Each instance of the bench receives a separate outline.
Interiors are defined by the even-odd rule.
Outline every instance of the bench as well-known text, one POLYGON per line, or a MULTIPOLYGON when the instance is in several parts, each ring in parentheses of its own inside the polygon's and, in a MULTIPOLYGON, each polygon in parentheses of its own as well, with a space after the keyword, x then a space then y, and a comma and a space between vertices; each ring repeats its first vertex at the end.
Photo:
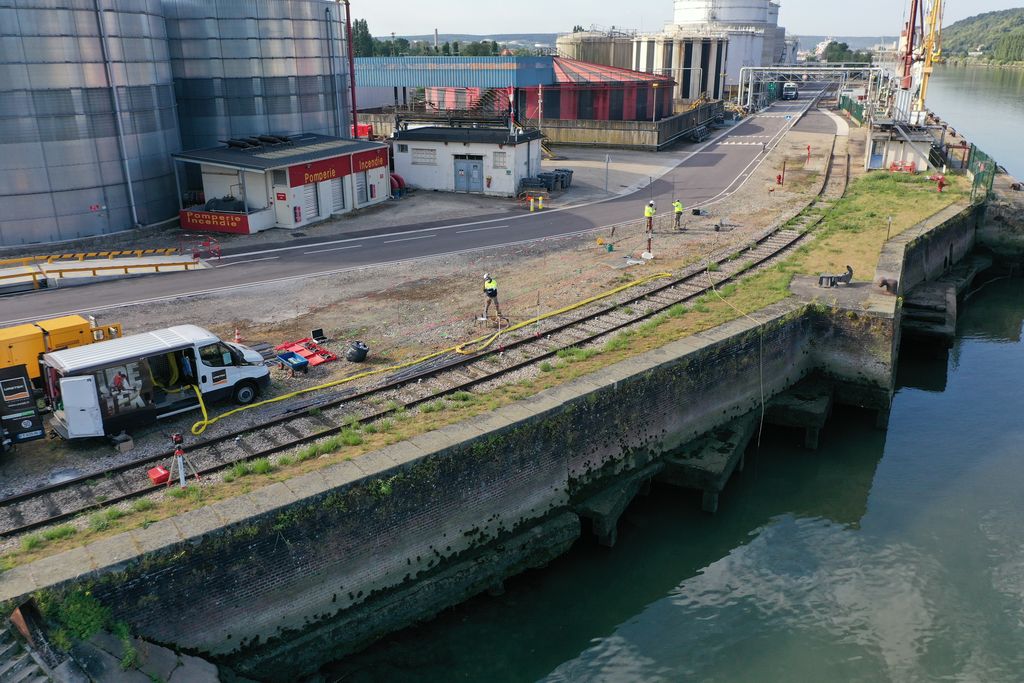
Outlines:
POLYGON ((853 270, 851 266, 847 265, 845 274, 819 274, 819 287, 835 287, 840 283, 848 285, 851 282, 853 274, 853 270))

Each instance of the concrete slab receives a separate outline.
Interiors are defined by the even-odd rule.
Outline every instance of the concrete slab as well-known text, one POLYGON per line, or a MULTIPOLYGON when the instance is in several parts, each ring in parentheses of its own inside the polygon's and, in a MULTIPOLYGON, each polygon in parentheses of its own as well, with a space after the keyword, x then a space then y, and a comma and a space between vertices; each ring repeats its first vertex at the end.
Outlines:
POLYGON ((381 450, 363 454, 353 458, 352 463, 356 465, 365 476, 374 476, 398 467, 400 463, 388 455, 387 451, 381 450))
POLYGON ((261 513, 275 510, 295 502, 297 498, 293 492, 282 482, 277 482, 246 495, 261 513))
POLYGON ((638 493, 664 466, 659 462, 647 466, 641 470, 622 479, 606 490, 587 499, 577 506, 576 511, 581 517, 591 520, 594 534, 602 546, 613 547, 617 539, 617 523, 622 514, 638 493))
POLYGON ((839 306, 843 308, 861 310, 877 288, 873 283, 865 282, 852 282, 848 285, 839 285, 835 287, 819 287, 817 276, 796 275, 791 282, 789 289, 805 303, 818 302, 839 306))
POLYGON ((19 566, 8 570, 0 574, 0 601, 5 601, 24 596, 38 589, 39 585, 32 578, 29 566, 19 566))
POLYGON ((325 480, 332 489, 350 484, 361 479, 366 475, 351 461, 345 461, 323 468, 321 471, 325 480))
POLYGON ((172 520, 177 527, 182 538, 198 540, 207 533, 216 530, 224 525, 224 521, 213 507, 207 506, 175 516, 172 520))
POLYGON ((162 520, 146 527, 130 530, 129 533, 141 551, 145 553, 157 551, 172 545, 182 540, 181 532, 172 520, 162 520))
POLYGON ((107 538, 101 539, 83 548, 91 557, 96 569, 101 570, 108 569, 135 558, 140 554, 140 549, 129 534, 120 534, 107 538))
POLYGON ((180 664, 168 679, 166 683, 219 683, 220 680, 217 667, 211 663, 193 656, 185 655, 180 655, 180 664))
POLYGON ((706 512, 716 512, 718 504, 718 496, 737 467, 741 468, 745 450, 759 422, 760 413, 754 410, 696 439, 665 459, 665 468, 659 478, 667 483, 684 488, 700 490, 704 495, 702 506, 706 512))
POLYGON ((51 585, 60 581, 78 578, 96 569, 96 564, 90 553, 84 547, 79 547, 51 556, 39 560, 27 566, 31 573, 35 583, 41 586, 46 585, 51 585))
POLYGON ((214 508, 217 515, 223 520, 225 524, 232 524, 244 521, 253 516, 259 513, 259 509, 249 497, 246 495, 213 503, 209 507, 214 508))
POLYGON ((833 400, 833 389, 830 383, 816 376, 812 376, 802 380, 786 391, 776 395, 768 403, 765 415, 766 423, 782 426, 803 428, 805 432, 805 448, 817 449, 820 430, 825 424, 831 412, 833 400))
POLYGON ((328 491, 331 487, 324 478, 321 470, 316 470, 306 474, 295 477, 282 482, 295 495, 297 499, 301 499, 317 495, 328 491))

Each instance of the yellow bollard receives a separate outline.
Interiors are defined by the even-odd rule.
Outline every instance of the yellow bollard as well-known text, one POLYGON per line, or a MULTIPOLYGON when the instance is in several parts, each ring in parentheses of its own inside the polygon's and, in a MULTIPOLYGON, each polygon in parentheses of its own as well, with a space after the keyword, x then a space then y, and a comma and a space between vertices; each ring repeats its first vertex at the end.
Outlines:
POLYGON ((538 210, 543 210, 544 206, 543 204, 544 202, 544 197, 545 196, 541 195, 538 198, 538 210))
POLYGON ((534 212, 535 210, 535 201, 533 196, 528 196, 529 202, 529 207, 530 212, 534 212))

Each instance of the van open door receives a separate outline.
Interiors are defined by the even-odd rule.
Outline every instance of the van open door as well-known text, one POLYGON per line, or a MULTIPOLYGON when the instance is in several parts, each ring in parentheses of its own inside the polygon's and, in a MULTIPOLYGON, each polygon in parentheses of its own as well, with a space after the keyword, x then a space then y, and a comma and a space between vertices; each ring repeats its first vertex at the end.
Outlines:
POLYGON ((60 379, 60 390, 63 403, 63 420, 67 429, 67 438, 80 438, 85 437, 104 436, 105 431, 94 376, 75 376, 60 379))

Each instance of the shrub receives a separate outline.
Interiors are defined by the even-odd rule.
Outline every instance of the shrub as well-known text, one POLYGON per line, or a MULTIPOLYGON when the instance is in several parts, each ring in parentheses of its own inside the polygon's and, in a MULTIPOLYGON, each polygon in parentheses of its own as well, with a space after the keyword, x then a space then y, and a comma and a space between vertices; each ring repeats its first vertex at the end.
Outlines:
POLYGON ((77 533, 77 529, 73 526, 69 525, 60 525, 60 526, 49 528, 43 531, 42 535, 45 540, 50 541, 60 540, 71 536, 77 533))
POLYGON ((31 551, 38 548, 43 544, 44 540, 41 535, 35 534, 21 538, 21 546, 24 551, 31 551))
POLYGON ((471 401, 476 397, 471 392, 465 391, 457 391, 452 394, 449 398, 454 401, 463 402, 467 402, 471 401))
POLYGON ((437 412, 443 409, 444 405, 440 400, 435 400, 437 401, 428 402, 421 405, 420 410, 425 413, 430 413, 437 412))
POLYGON ((548 361, 543 361, 539 367, 542 372, 550 372, 554 370, 554 366, 548 361))

